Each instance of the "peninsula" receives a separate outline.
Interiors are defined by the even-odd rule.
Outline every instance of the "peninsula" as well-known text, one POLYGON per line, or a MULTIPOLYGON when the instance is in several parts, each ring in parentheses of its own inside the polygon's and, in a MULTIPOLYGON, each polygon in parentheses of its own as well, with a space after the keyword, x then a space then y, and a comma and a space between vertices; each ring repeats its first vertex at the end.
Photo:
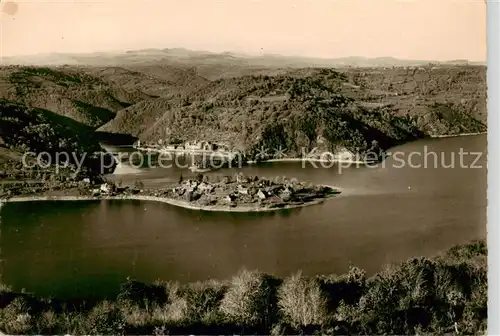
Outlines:
POLYGON ((137 187, 123 187, 109 181, 99 184, 92 183, 88 180, 74 185, 61 186, 48 189, 39 188, 35 189, 25 183, 15 189, 3 190, 1 202, 13 202, 55 200, 77 201, 81 200, 120 199, 131 199, 161 202, 190 209, 210 211, 258 212, 301 207, 320 203, 327 199, 339 194, 339 190, 329 186, 321 186, 309 184, 284 177, 278 177, 273 180, 252 176, 237 174, 233 177, 229 176, 210 176, 198 174, 195 179, 184 180, 180 178, 178 182, 164 188, 150 189, 141 189, 137 187))

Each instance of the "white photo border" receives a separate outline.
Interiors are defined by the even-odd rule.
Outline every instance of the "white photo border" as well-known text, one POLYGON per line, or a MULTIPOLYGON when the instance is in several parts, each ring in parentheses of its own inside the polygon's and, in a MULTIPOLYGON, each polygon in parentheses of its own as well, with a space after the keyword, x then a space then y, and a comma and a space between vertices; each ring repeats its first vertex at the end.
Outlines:
POLYGON ((500 1, 496 0, 486 0, 487 12, 487 48, 488 108, 488 154, 487 165, 488 169, 487 190, 488 205, 487 210, 487 236, 488 258, 488 335, 500 335, 500 301, 500 290, 499 286, 500 282, 500 229, 499 225, 500 221, 499 197, 500 181, 499 175, 500 169, 500 164, 499 160, 500 154, 500 115, 500 88, 499 84, 500 70, 499 62, 500 58, 499 48, 500 42, 500 1))

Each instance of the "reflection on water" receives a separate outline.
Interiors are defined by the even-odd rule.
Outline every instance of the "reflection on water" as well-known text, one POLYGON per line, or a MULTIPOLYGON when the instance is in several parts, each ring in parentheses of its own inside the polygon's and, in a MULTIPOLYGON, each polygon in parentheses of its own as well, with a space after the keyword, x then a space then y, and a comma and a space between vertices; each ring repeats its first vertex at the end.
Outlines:
POLYGON ((141 173, 141 169, 135 168, 123 162, 118 162, 113 173, 115 175, 137 174, 141 173))
MULTIPOLYGON (((351 264, 364 268, 370 273, 378 271, 383 264, 419 255, 433 255, 454 245, 485 236, 486 169, 456 168, 395 168, 391 157, 384 168, 348 168, 339 173, 338 167, 323 169, 297 163, 266 164, 241 168, 244 173, 270 177, 282 175, 312 182, 340 186, 344 191, 342 196, 315 206, 272 213, 219 213, 192 211, 160 203, 121 201, 7 204, 1 210, 1 236, 2 280, 18 289, 23 288, 45 295, 49 294, 70 296, 113 293, 117 287, 128 275, 147 282, 162 279, 186 282, 214 278, 228 278, 243 267, 260 270, 282 276, 288 275, 300 269, 306 274, 345 272, 351 264)), ((486 136, 427 140, 405 145, 395 149, 407 153, 429 150, 449 153, 462 147, 470 151, 486 151, 486 136)), ((158 186, 178 179, 180 173, 190 175, 186 169, 146 169, 137 175, 119 175, 124 182, 135 180, 139 176, 147 186, 158 186)), ((211 173, 234 174, 228 170, 211 173)), ((478 164, 485 166, 485 157, 478 164)))

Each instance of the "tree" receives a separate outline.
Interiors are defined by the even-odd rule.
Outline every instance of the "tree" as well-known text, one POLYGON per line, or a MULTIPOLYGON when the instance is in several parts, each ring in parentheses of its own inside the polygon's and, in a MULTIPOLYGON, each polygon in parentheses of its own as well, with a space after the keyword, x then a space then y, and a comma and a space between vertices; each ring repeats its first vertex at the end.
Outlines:
POLYGON ((178 183, 181 184, 182 184, 183 180, 184 180, 183 177, 182 173, 181 172, 178 183))

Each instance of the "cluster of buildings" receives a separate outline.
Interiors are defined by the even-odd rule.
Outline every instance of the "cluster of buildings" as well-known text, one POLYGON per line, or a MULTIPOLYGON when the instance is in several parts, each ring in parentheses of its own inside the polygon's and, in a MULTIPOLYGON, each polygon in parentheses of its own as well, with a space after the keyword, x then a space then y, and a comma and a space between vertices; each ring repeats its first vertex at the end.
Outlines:
POLYGON ((134 147, 139 148, 153 149, 163 151, 218 151, 216 150, 225 151, 229 151, 230 149, 228 145, 224 144, 216 143, 208 141, 188 141, 184 143, 176 144, 143 144, 139 139, 134 145, 134 147))
POLYGON ((240 173, 234 176, 217 177, 216 182, 210 182, 208 176, 198 175, 196 179, 182 180, 174 186, 162 189, 150 190, 142 190, 142 186, 138 184, 133 188, 119 186, 109 181, 88 189, 94 197, 105 196, 113 196, 123 194, 144 194, 150 196, 161 197, 189 202, 194 202, 203 206, 215 205, 230 206, 234 207, 238 205, 279 206, 288 202, 303 203, 325 195, 329 192, 319 187, 308 186, 294 179, 290 180, 283 178, 277 179, 273 181, 255 176, 246 176, 240 173))
POLYGON ((178 186, 172 189, 173 196, 189 202, 198 201, 213 205, 215 204, 252 203, 281 203, 290 201, 295 193, 306 190, 302 183, 294 183, 290 182, 284 183, 277 183, 256 177, 249 177, 238 175, 234 180, 229 177, 224 177, 221 182, 211 183, 205 181, 189 180, 184 181, 178 186))
MULTIPOLYGON (((100 186, 95 188, 91 190, 92 196, 96 196, 111 195, 117 191, 116 185, 113 183, 109 182, 105 182, 100 185, 100 186)), ((90 181, 85 180, 84 182, 90 184, 90 181)))
POLYGON ((107 182, 103 183, 98 187, 91 190, 92 196, 112 196, 126 192, 127 193, 137 194, 138 193, 142 191, 136 188, 122 187, 117 186, 115 183, 111 182, 107 182))

